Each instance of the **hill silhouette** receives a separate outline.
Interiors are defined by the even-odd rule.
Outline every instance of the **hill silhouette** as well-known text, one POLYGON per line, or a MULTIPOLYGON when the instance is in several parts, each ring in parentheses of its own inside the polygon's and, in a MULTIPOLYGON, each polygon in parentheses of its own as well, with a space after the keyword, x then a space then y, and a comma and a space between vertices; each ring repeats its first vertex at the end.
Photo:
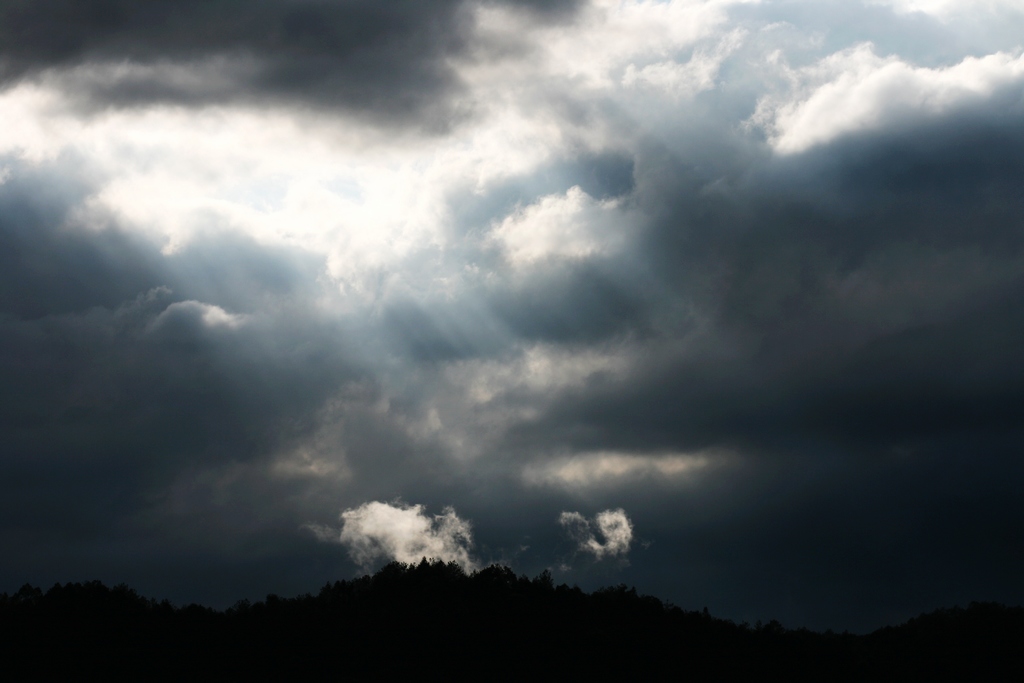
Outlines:
POLYGON ((372 575, 326 585, 316 594, 287 598, 271 595, 255 603, 243 600, 223 612, 194 604, 181 607, 143 597, 125 585, 110 588, 99 582, 59 584, 46 591, 27 585, 12 595, 0 594, 0 647, 7 672, 20 672, 8 680, 127 674, 139 679, 235 679, 255 676, 304 680, 385 679, 403 675, 432 679, 614 676, 670 678, 697 681, 797 681, 1024 680, 1024 609, 987 603, 937 611, 867 635, 786 629, 776 621, 751 626, 713 617, 706 611, 686 611, 621 585, 586 593, 575 587, 556 585, 547 571, 533 580, 497 565, 467 575, 457 564, 425 560, 418 564, 391 563, 372 575))

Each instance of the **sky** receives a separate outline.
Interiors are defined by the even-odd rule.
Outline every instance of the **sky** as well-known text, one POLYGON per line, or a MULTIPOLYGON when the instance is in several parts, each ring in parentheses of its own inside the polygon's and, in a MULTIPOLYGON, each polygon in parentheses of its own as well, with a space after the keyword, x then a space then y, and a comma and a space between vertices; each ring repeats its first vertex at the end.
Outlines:
POLYGON ((971 600, 1024 603, 1024 5, 1018 0, 261 0, 0 0, 0 591, 71 581, 125 582, 147 596, 226 607, 238 599, 315 592, 325 583, 428 556, 475 569, 494 563, 588 589, 624 583, 682 607, 733 619, 861 632, 971 600))

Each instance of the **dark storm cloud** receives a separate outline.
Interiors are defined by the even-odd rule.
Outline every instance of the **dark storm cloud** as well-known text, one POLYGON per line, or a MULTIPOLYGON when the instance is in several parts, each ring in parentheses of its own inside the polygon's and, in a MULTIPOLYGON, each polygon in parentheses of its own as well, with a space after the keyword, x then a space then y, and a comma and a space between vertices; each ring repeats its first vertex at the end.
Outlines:
POLYGON ((529 280, 494 294, 491 304, 496 312, 519 338, 529 342, 549 342, 561 344, 588 344, 634 332, 643 333, 648 312, 636 277, 627 282, 619 264, 603 264, 598 262, 578 265, 563 265, 533 274, 529 280))
MULTIPOLYGON (((555 579, 586 584, 631 582, 685 607, 800 626, 867 628, 961 600, 1021 600, 1020 414, 1024 408, 1024 145, 1019 86, 927 120, 910 117, 782 158, 744 125, 761 92, 737 65, 753 59, 740 52, 719 89, 670 108, 646 131, 602 101, 579 106, 623 126, 610 151, 555 153, 542 167, 479 189, 471 180, 444 191, 452 218, 441 241, 385 260, 373 301, 339 304, 323 255, 267 244, 214 225, 170 254, 112 218, 80 217, 102 181, 68 163, 12 162, 0 199, 0 553, 13 559, 0 570, 0 591, 26 582, 121 577, 146 590, 223 604, 246 594, 305 591, 351 570, 338 546, 320 545, 303 523, 336 524, 339 511, 375 500, 425 504, 432 515, 449 505, 474 524, 475 558, 510 561, 523 573, 563 564, 555 579), (512 264, 489 237, 506 216, 577 186, 596 200, 616 199, 608 214, 625 239, 601 253, 512 264), (523 469, 566 457, 664 458, 702 449, 708 467, 688 476, 628 475, 585 486, 524 482, 523 469), (562 511, 592 516, 621 506, 635 525, 629 568, 573 565, 575 545, 557 524, 562 511), (591 352, 619 363, 560 384, 558 374, 591 352), (554 360, 525 382, 521 354, 538 348, 554 360), (471 397, 481 376, 489 399, 471 397)), ((459 87, 445 60, 474 48, 464 3, 46 3, 0 3, 0 48, 6 81, 55 77, 100 103, 297 101, 427 122, 459 87), (119 79, 107 83, 100 65, 122 64, 119 79)), ((900 18, 921 51, 946 29, 919 16, 900 18)), ((565 21, 572 3, 523 3, 543 21, 565 21)), ((826 37, 839 50, 867 30, 862 20, 826 37)), ((804 62, 821 51, 808 41, 804 62)))
MULTIPOLYGON (((654 268, 653 282, 632 299, 594 294, 604 307, 564 307, 550 317, 568 324, 579 317, 625 331, 637 317, 669 326, 667 302, 685 302, 705 324, 704 331, 686 342, 692 352, 660 355, 623 386, 588 387, 549 417, 551 427, 591 436, 581 447, 696 448, 730 442, 761 446, 805 439, 827 442, 890 440, 949 430, 1010 428, 1021 406, 1024 376, 1016 340, 1021 335, 1024 273, 1024 203, 1019 188, 1024 180, 1024 132, 1013 117, 968 112, 916 129, 851 138, 793 158, 760 162, 732 181, 716 185, 696 168, 665 157, 641 159, 637 174, 659 177, 651 195, 641 198, 666 214, 645 236, 643 261, 654 268)), ((541 325, 565 288, 553 287, 540 304, 523 307, 533 324, 541 325)))
POLYGON ((639 247, 654 283, 637 299, 652 327, 650 351, 628 377, 598 376, 555 397, 544 414, 516 424, 505 443, 518 457, 541 461, 565 453, 613 451, 648 456, 704 450, 720 467, 656 496, 651 482, 625 482, 614 490, 579 495, 629 510, 638 527, 659 539, 631 576, 657 583, 653 565, 682 567, 665 596, 684 604, 706 604, 752 620, 772 614, 792 623, 865 629, 906 618, 930 605, 988 599, 1014 602, 1024 598, 1014 577, 1024 570, 1019 489, 1024 400, 1024 196, 1024 169, 1019 99, 1005 93, 980 107, 962 109, 941 119, 851 136, 791 158, 716 160, 710 175, 697 152, 685 160, 656 150, 637 156, 637 201, 660 212, 639 247))
POLYGON ((929 605, 965 603, 976 600, 1021 601, 1016 579, 1024 562, 1017 540, 1023 532, 1021 499, 1014 493, 1024 473, 1016 456, 1019 441, 975 433, 961 437, 937 439, 915 454, 874 453, 871 457, 845 458, 819 450, 771 460, 749 461, 736 470, 703 476, 697 485, 677 487, 674 496, 661 494, 652 484, 617 493, 616 500, 630 512, 639 532, 654 542, 631 563, 630 577, 641 584, 660 582, 658 567, 672 566, 677 573, 663 595, 678 604, 701 606, 753 622, 771 615, 787 624, 804 624, 815 629, 844 628, 862 632, 912 617, 929 605))
MULTIPOLYGON (((129 236, 115 225, 84 226, 72 213, 91 188, 61 165, 45 165, 32 172, 15 163, 12 175, 0 188, 0 230, 6 267, 0 269, 0 432, 0 537, 6 557, 20 556, 18 564, 5 564, 5 580, 18 580, 28 566, 49 572, 81 562, 110 544, 131 547, 129 564, 151 554, 145 541, 130 537, 148 524, 156 524, 156 537, 176 538, 154 509, 173 507, 177 482, 198 474, 210 477, 234 465, 259 463, 314 429, 311 417, 340 384, 359 375, 345 332, 311 314, 300 300, 308 293, 296 283, 313 281, 324 266, 320 260, 282 250, 273 255, 242 238, 196 244, 169 258, 146 240, 129 236)), ((208 516, 203 526, 183 535, 197 541, 215 518, 208 516)))
MULTIPOLYGON (((8 83, 51 70, 69 92, 76 92, 96 107, 164 101, 187 104, 280 101, 367 112, 391 121, 415 118, 420 125, 440 127, 454 114, 446 98, 460 86, 446 61, 466 51, 472 41, 472 20, 465 0, 442 0, 428 3, 405 0, 314 0, 261 2, 173 0, 86 0, 45 0, 41 2, 0 2, 0 76, 8 83)), ((498 3, 521 7, 545 20, 560 20, 577 2, 530 0, 498 3)))
POLYGON ((21 318, 34 318, 86 309, 92 306, 112 307, 160 284, 153 276, 152 265, 136 257, 140 254, 130 239, 123 236, 96 244, 88 233, 65 228, 68 210, 89 195, 93 189, 81 173, 52 177, 44 172, 29 172, 8 179, 0 188, 0 211, 4 227, 0 234, 0 268, 5 286, 0 289, 0 311, 21 318), (119 278, 106 277, 111 270, 117 270, 119 278))

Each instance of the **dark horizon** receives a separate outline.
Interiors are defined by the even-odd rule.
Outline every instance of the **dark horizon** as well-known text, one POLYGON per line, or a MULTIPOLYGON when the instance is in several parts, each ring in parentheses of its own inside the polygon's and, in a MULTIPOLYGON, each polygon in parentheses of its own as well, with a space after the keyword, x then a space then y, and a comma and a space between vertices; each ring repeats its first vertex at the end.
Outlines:
POLYGON ((589 590, 622 583, 671 603, 734 620, 863 633, 933 610, 977 602, 1024 604, 1024 97, 1024 11, 1016 1, 912 0, 441 0, 279 0, 200 3, 189 0, 0 0, 0 590, 96 579, 179 601, 226 607, 241 595, 294 595, 421 556, 456 562, 466 571, 496 563, 589 590))
MULTIPOLYGON (((553 591, 579 599, 610 599, 638 605, 640 609, 701 616, 743 631, 772 631, 821 635, 862 636, 902 629, 920 622, 973 612, 993 611, 1018 616, 1016 630, 1024 629, 1024 606, 978 601, 927 610, 896 623, 885 624, 864 633, 828 628, 818 630, 783 624, 776 619, 736 620, 711 613, 706 607, 680 606, 622 583, 603 585, 587 591, 576 584, 557 583, 549 569, 533 577, 517 573, 509 565, 495 564, 466 571, 456 562, 423 557, 420 562, 405 563, 393 560, 374 571, 326 582, 317 589, 293 595, 282 595, 271 592, 261 597, 242 596, 221 607, 194 601, 179 601, 149 596, 124 583, 109 585, 101 580, 57 582, 48 588, 26 583, 13 592, 0 591, 0 607, 8 610, 22 605, 34 610, 43 609, 39 627, 61 629, 61 619, 75 616, 104 618, 103 606, 106 600, 112 605, 122 600, 121 610, 132 602, 148 609, 179 612, 198 611, 212 615, 236 615, 283 603, 300 604, 342 591, 352 598, 365 593, 378 593, 386 600, 408 598, 413 606, 419 601, 430 603, 440 616, 450 619, 443 603, 464 586, 491 587, 509 599, 527 598, 523 608, 535 607, 528 598, 553 591), (49 609, 72 610, 67 614, 50 613, 49 609)), ((10 629, 14 622, 4 621, 4 627, 10 629)), ((536 615, 524 613, 523 617, 531 619, 536 615)), ((421 604, 413 609, 425 609, 421 604)))
POLYGON ((737 624, 702 611, 683 610, 620 584, 589 593, 554 582, 548 570, 532 579, 496 565, 466 573, 458 563, 423 560, 415 565, 392 561, 371 576, 325 584, 318 592, 289 598, 270 594, 263 601, 240 600, 221 612, 193 604, 180 607, 146 598, 124 584, 110 588, 99 583, 57 585, 46 591, 24 585, 15 595, 0 594, 0 649, 11 672, 31 672, 35 675, 111 673, 128 669, 168 678, 190 670, 236 678, 279 671, 307 678, 338 677, 340 664, 349 677, 431 672, 455 660, 459 672, 482 666, 499 678, 535 674, 658 676, 677 671, 692 680, 851 681, 1017 680, 1023 670, 1018 648, 1024 632, 1024 610, 987 602, 937 611, 865 635, 788 629, 777 621, 737 624))

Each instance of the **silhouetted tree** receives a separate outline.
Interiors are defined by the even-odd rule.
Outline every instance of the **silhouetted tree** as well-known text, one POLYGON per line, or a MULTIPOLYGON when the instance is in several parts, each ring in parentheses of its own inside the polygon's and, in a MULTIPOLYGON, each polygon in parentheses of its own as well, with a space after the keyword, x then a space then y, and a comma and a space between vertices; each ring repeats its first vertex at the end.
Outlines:
POLYGON ((499 677, 518 678, 544 670, 546 677, 664 677, 667 673, 698 681, 1024 680, 1024 610, 988 603, 937 611, 865 636, 792 630, 773 620, 753 628, 673 606, 621 584, 590 593, 562 584, 556 586, 549 571, 531 579, 497 564, 468 574, 458 564, 425 558, 416 564, 390 563, 372 575, 326 584, 318 593, 287 598, 272 594, 257 603, 241 600, 223 612, 193 604, 181 607, 145 598, 123 584, 110 589, 98 582, 56 585, 45 592, 27 584, 12 595, 0 594, 0 648, 8 672, 23 666, 34 666, 34 678, 64 678, 152 671, 170 678, 268 676, 320 679, 345 676, 385 678, 437 671, 488 671, 499 677))

